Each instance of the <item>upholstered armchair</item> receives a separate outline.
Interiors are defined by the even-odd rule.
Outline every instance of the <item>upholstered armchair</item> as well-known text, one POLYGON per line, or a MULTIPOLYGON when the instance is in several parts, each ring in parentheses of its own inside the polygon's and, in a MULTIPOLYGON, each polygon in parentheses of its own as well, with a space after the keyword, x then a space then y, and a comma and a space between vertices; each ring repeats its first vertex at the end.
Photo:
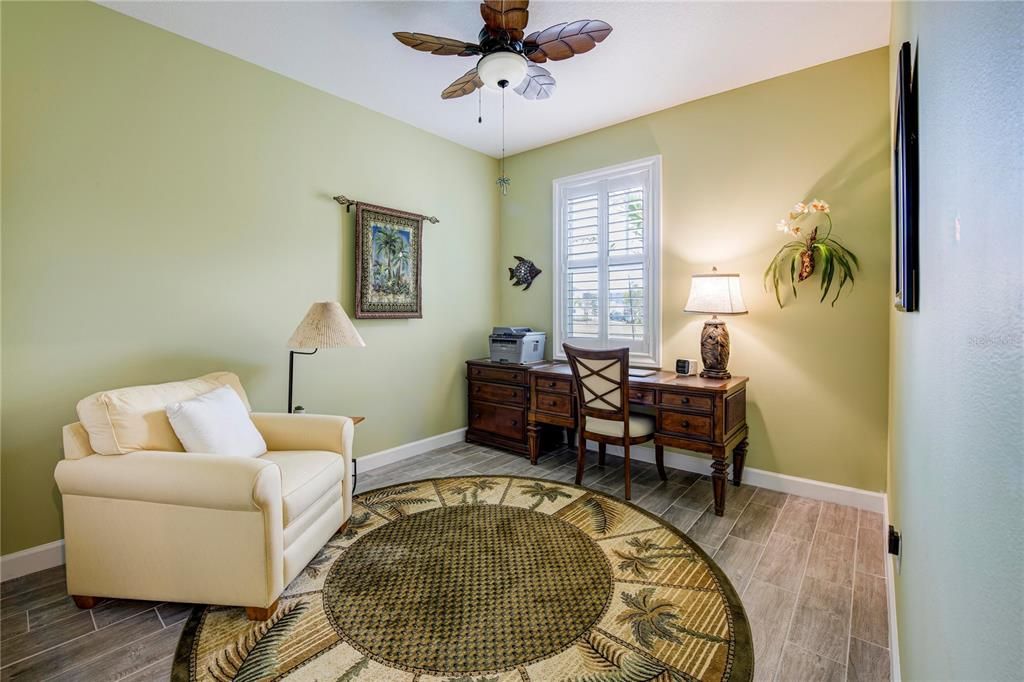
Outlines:
POLYGON ((351 456, 353 421, 338 416, 252 413, 251 418, 267 444, 268 452, 258 457, 185 453, 164 412, 165 405, 190 399, 227 384, 250 406, 236 375, 222 372, 187 381, 106 391, 82 399, 77 408, 80 421, 63 427, 64 459, 58 463, 54 476, 63 498, 68 591, 81 608, 91 608, 99 597, 108 597, 243 606, 251 619, 265 620, 274 612, 279 595, 336 532, 343 528, 351 513, 351 456))

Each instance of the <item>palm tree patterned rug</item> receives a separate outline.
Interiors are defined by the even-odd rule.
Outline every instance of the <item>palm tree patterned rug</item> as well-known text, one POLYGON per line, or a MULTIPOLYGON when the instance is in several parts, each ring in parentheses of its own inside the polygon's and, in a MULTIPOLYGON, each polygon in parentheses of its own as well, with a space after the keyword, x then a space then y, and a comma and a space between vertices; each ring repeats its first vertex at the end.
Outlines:
POLYGON ((566 680, 620 682, 752 679, 753 651, 749 626, 741 602, 721 569, 692 541, 662 520, 627 502, 582 487, 521 477, 478 476, 432 479, 378 489, 356 497, 348 528, 336 535, 287 588, 273 617, 263 623, 248 622, 242 608, 213 606, 195 609, 182 634, 172 676, 176 682, 280 679, 328 681, 489 682, 566 680))

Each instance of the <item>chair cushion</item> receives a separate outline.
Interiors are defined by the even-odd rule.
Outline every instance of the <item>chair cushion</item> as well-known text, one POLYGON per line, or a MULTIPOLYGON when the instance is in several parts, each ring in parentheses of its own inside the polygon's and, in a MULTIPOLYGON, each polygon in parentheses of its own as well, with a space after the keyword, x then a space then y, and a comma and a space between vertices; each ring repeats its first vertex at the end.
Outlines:
POLYGON ((261 456, 260 459, 273 461, 281 470, 283 505, 283 522, 286 527, 326 493, 333 486, 340 486, 344 475, 344 459, 338 454, 326 451, 271 451, 261 456))
POLYGON ((89 435, 90 444, 94 452, 105 455, 118 455, 140 450, 183 452, 184 448, 172 429, 165 411, 166 405, 200 396, 222 386, 230 386, 236 391, 248 410, 250 404, 237 376, 228 372, 217 372, 190 380, 102 391, 89 396, 80 401, 76 407, 79 420, 89 435))
POLYGON ((175 434, 181 442, 187 452, 256 457, 267 452, 267 446, 262 436, 255 426, 246 407, 236 392, 228 386, 223 386, 192 399, 171 404, 166 407, 166 412, 175 434))
MULTIPOLYGON (((603 435, 618 437, 623 437, 623 422, 592 417, 586 417, 586 431, 603 435)), ((655 422, 653 417, 646 415, 630 415, 629 420, 630 439, 653 434, 655 430, 655 422)))

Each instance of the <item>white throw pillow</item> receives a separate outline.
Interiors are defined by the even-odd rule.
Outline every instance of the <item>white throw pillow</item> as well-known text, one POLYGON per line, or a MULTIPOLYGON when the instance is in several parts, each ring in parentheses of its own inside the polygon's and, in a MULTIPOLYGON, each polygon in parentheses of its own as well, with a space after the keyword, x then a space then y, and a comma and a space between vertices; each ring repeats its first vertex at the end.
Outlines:
POLYGON ((228 386, 224 386, 194 398, 168 405, 165 409, 172 428, 187 452, 256 457, 268 452, 266 443, 252 421, 245 405, 235 390, 228 386))

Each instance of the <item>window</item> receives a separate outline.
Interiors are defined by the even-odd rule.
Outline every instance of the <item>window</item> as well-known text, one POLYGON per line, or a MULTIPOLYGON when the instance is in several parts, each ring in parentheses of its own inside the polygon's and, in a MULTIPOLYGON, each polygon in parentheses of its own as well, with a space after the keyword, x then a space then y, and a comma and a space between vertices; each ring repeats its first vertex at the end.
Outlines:
POLYGON ((554 236, 556 275, 553 328, 555 357, 563 358, 562 342, 590 348, 630 347, 632 365, 660 366, 660 307, 659 303, 660 211, 660 155, 554 181, 554 236))

